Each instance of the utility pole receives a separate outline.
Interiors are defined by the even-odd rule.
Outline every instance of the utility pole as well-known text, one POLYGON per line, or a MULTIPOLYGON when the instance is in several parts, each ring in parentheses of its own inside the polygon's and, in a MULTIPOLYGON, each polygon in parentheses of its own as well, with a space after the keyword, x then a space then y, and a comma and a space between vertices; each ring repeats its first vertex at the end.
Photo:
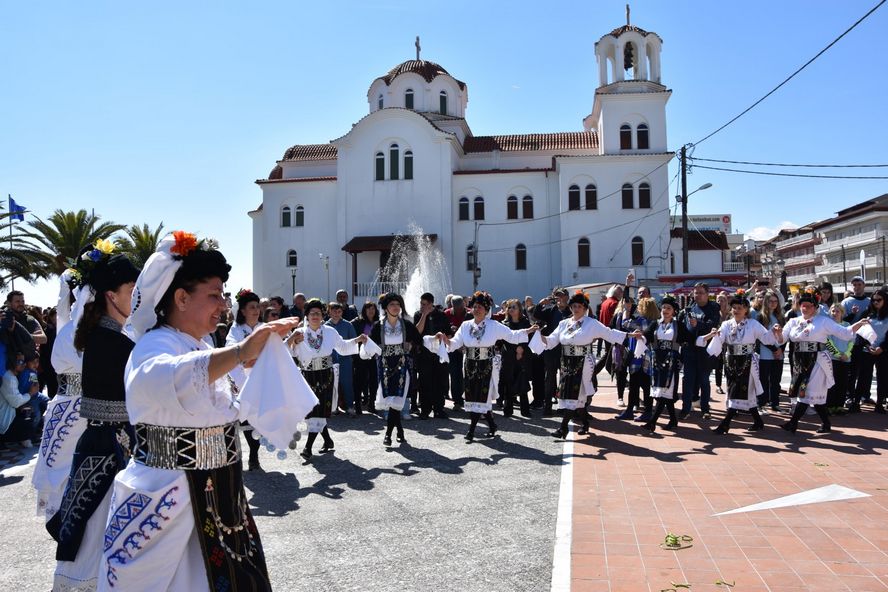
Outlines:
POLYGON ((682 146, 680 150, 681 198, 682 232, 682 272, 686 275, 689 271, 688 237, 687 184, 686 146, 682 146))

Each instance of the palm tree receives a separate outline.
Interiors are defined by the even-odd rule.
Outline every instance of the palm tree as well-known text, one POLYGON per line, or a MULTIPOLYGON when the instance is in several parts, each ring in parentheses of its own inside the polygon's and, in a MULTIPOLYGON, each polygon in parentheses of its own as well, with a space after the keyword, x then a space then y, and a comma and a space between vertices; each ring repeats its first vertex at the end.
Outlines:
POLYGON ((129 257, 137 267, 142 268, 152 253, 154 253, 160 240, 163 235, 164 224, 161 222, 156 229, 152 231, 147 223, 140 226, 136 225, 132 225, 124 229, 125 236, 120 237, 115 240, 118 249, 129 257))
POLYGON ((27 255, 34 258, 37 267, 36 272, 41 278, 61 274, 72 260, 76 258, 83 246, 94 243, 98 239, 106 239, 115 233, 124 229, 125 225, 109 222, 100 222, 100 216, 82 209, 76 212, 58 209, 45 221, 35 215, 33 220, 28 222, 30 228, 22 231, 22 235, 27 241, 24 251, 27 255))

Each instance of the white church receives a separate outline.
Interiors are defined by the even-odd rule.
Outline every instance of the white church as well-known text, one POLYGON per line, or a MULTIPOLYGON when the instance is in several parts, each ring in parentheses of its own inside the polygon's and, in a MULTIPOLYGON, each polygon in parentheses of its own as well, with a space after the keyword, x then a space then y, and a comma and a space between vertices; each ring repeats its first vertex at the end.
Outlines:
POLYGON ((661 83, 661 37, 630 24, 626 24, 603 36, 595 45, 599 79, 590 114, 583 119, 583 131, 487 136, 474 136, 467 120, 468 85, 434 62, 417 59, 403 62, 372 82, 367 93, 369 113, 342 136, 326 144, 295 145, 287 149, 267 178, 256 181, 262 191, 262 203, 249 214, 253 222, 253 287, 259 294, 288 296, 293 286, 308 295, 330 298, 337 288, 346 288, 358 304, 389 288, 402 289, 405 278, 380 276, 394 245, 415 223, 444 257, 454 293, 468 294, 476 287, 490 291, 498 298, 548 295, 554 285, 588 284, 621 280, 631 267, 641 281, 655 279, 665 268, 670 226, 666 104, 672 92, 661 83))

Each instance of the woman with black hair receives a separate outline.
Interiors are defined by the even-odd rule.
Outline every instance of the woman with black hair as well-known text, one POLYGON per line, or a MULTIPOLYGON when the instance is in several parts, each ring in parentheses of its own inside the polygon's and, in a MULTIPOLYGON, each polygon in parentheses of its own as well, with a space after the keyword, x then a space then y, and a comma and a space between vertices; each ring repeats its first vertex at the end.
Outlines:
MULTIPOLYGON (((362 407, 371 413, 376 413, 375 400, 378 382, 377 367, 377 361, 371 359, 367 360, 357 357, 354 362, 355 409, 358 415, 362 414, 362 407)), ((367 301, 362 307, 359 314, 351 323, 355 330, 356 335, 370 335, 373 327, 379 317, 377 304, 367 301)))
MULTIPOLYGON (((524 417, 531 417, 528 397, 530 366, 530 353, 529 348, 523 345, 516 345, 502 340, 499 344, 502 363, 499 380, 499 392, 502 398, 503 414, 506 418, 512 416, 516 397, 520 400, 520 414, 524 417)), ((512 299, 505 302, 506 316, 501 322, 512 331, 530 328, 531 323, 525 315, 522 307, 517 299, 512 299)))
POLYGON ((423 338, 424 345, 433 352, 439 353, 439 344, 443 343, 447 352, 453 352, 465 346, 464 363, 464 409, 470 414, 471 424, 465 438, 470 444, 474 439, 474 434, 478 421, 483 414, 486 419, 489 427, 486 437, 494 437, 498 429, 492 415, 492 406, 498 395, 498 385, 501 360, 495 351, 494 345, 501 340, 515 345, 527 342, 529 334, 537 329, 536 325, 524 329, 512 330, 500 323, 488 318, 493 302, 488 293, 476 292, 468 302, 473 318, 462 323, 452 338, 441 332, 423 338))
POLYGON ((724 354, 724 370, 727 381, 727 412, 724 419, 713 431, 719 434, 727 434, 733 418, 741 411, 750 411, 754 421, 747 431, 757 431, 763 429, 764 425, 758 407, 758 397, 763 392, 759 372, 759 354, 755 353, 757 341, 764 346, 776 346, 777 342, 770 329, 758 322, 749 318, 750 302, 742 291, 738 291, 730 300, 732 319, 723 322, 720 327, 712 330, 704 339, 710 341, 707 350, 710 355, 720 357, 724 354))
MULTIPOLYGON (((99 567, 99 590, 237 590, 264 591, 271 590, 262 545, 244 492, 238 433, 242 410, 227 378, 234 366, 253 364, 270 340, 285 336, 297 323, 289 318, 257 327, 243 341, 221 348, 213 348, 202 339, 213 331, 227 308, 222 291, 231 267, 210 241, 198 241, 193 234, 177 231, 162 240, 135 286, 130 324, 136 343, 126 367, 126 403, 135 431, 136 444, 132 462, 114 479, 114 502, 108 511, 103 543, 97 541, 97 549, 105 549, 99 567)), ((289 364, 281 342, 279 352, 289 364)))
POLYGON ((104 532, 114 477, 129 461, 135 440, 126 407, 124 370, 134 343, 122 330, 129 313, 134 284, 140 272, 125 255, 113 253, 114 245, 108 240, 98 240, 95 245, 84 249, 77 262, 82 298, 83 312, 74 332, 73 345, 82 355, 82 392, 79 413, 87 425, 77 442, 67 483, 58 510, 47 523, 47 529, 57 543, 56 557, 57 561, 53 589, 90 589, 96 586, 104 532))
POLYGON ((831 283, 826 281, 822 281, 817 288, 819 295, 819 314, 832 318, 830 311, 830 307, 835 301, 833 291, 833 287, 831 283))
POLYGON ((866 316, 869 320, 870 325, 877 335, 874 343, 863 348, 858 371, 858 390, 855 394, 855 401, 868 401, 871 395, 870 391, 874 369, 876 373, 877 387, 877 398, 874 411, 880 414, 885 414, 885 404, 888 393, 888 355, 885 351, 888 346, 885 339, 888 331, 888 291, 883 286, 871 296, 870 307, 866 316))
POLYGON ((831 360, 826 348, 827 339, 832 336, 845 340, 854 339, 854 334, 863 326, 870 322, 865 318, 848 327, 843 327, 831 319, 819 314, 819 297, 812 288, 802 293, 799 299, 800 316, 790 319, 784 327, 777 326, 773 327, 780 344, 788 340, 796 344, 795 352, 792 359, 793 375, 788 396, 798 398, 791 420, 780 426, 793 434, 796 430, 800 419, 812 404, 823 423, 817 433, 827 433, 831 431, 831 425, 826 408, 826 400, 828 389, 833 383, 831 360))
MULTIPOLYGON (((248 288, 242 288, 236 295, 236 306, 235 320, 226 337, 225 346, 232 346, 243 341, 258 328, 264 324, 260 319, 260 297, 248 288)), ((241 426, 241 431, 247 442, 249 450, 248 461, 248 470, 261 470, 259 459, 260 440, 253 434, 253 428, 245 421, 241 426)), ((229 374, 237 391, 243 388, 250 370, 242 365, 236 365, 229 374)))
MULTIPOLYGON (((572 316, 561 321, 553 332, 546 337, 540 334, 539 338, 547 351, 561 344, 560 379, 558 395, 558 409, 565 410, 560 428, 554 432, 554 438, 567 438, 570 420, 575 418, 581 420, 582 426, 577 433, 581 435, 588 434, 589 420, 586 408, 587 402, 596 392, 593 382, 595 361, 591 346, 596 339, 602 339, 611 344, 621 343, 631 334, 615 329, 610 329, 588 315, 589 309, 589 298, 582 292, 578 291, 569 300, 568 305, 572 316)), ((535 351, 541 351, 536 337, 530 346, 535 351)), ((631 336, 636 337, 641 336, 641 332, 636 330, 631 336)))
POLYGON ((422 342, 422 338, 413 323, 404 317, 404 300, 399 294, 391 292, 381 296, 380 303, 384 316, 372 326, 369 339, 381 348, 377 361, 377 369, 378 385, 375 392, 375 407, 385 415, 386 428, 383 444, 389 447, 392 443, 391 433, 395 430, 398 443, 406 443, 402 422, 402 414, 410 389, 415 350, 422 342))
MULTIPOLYGON (((678 305, 674 297, 667 294, 660 303, 660 318, 652 322, 644 332, 642 342, 652 353, 653 365, 651 383, 651 393, 656 402, 656 406, 648 422, 644 424, 643 428, 653 433, 656 429, 657 421, 664 409, 668 410, 670 420, 666 429, 674 429, 678 426, 675 408, 675 402, 681 366, 681 358, 680 351, 681 345, 691 339, 685 323, 677 321, 675 317, 678 305)), ((647 352, 640 352, 640 346, 634 354, 638 357, 647 352)))
POLYGON ((320 432, 324 443, 319 452, 324 453, 334 450, 334 442, 329 433, 327 422, 337 407, 339 364, 334 364, 332 355, 334 351, 344 356, 359 354, 359 344, 367 343, 368 337, 362 334, 355 338, 346 340, 331 326, 324 324, 324 316, 327 309, 324 303, 318 299, 311 299, 304 305, 305 323, 292 334, 290 342, 290 351, 298 363, 306 380, 317 397, 319 402, 312 412, 306 417, 309 432, 304 450, 300 455, 307 461, 311 460, 313 444, 320 432))

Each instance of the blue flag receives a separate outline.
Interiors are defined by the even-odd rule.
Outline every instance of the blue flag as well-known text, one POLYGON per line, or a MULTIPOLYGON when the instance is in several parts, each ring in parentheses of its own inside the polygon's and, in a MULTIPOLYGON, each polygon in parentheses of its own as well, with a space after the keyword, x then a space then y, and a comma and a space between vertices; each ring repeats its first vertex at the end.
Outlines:
POLYGON ((9 211, 11 215, 10 217, 12 221, 13 220, 24 221, 24 214, 26 210, 24 206, 17 204, 10 194, 8 199, 9 203, 9 211))

